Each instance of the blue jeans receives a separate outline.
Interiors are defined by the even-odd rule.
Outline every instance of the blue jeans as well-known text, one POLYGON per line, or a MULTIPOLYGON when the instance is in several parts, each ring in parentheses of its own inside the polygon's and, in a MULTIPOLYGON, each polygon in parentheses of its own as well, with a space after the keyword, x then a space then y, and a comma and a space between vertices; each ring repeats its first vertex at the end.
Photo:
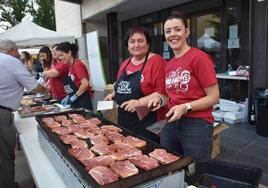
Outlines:
POLYGON ((182 118, 174 122, 168 123, 162 130, 160 134, 160 144, 169 150, 185 156, 191 156, 195 160, 199 161, 204 160, 210 160, 211 156, 213 137, 213 126, 204 120, 199 118, 182 118))

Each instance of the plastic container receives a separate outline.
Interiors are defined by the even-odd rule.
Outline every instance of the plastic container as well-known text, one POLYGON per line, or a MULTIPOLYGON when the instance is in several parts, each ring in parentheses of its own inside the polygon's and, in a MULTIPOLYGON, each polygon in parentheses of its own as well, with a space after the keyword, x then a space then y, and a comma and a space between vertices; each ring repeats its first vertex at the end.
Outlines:
POLYGON ((268 111, 268 89, 256 89, 255 99, 256 105, 255 103, 256 121, 256 133, 262 136, 268 137, 268 123, 267 125, 268 119, 268 115, 267 117, 268 111))
POLYGON ((196 164, 196 170, 195 174, 190 177, 186 177, 186 181, 189 185, 193 185, 199 187, 204 187, 227 188, 258 188, 259 181, 262 174, 262 170, 258 168, 241 165, 233 163, 219 161, 215 161, 211 160, 212 161, 207 161, 201 162, 196 164))
POLYGON ((249 76, 249 66, 246 66, 240 65, 236 71, 237 71, 237 75, 240 76, 249 76))

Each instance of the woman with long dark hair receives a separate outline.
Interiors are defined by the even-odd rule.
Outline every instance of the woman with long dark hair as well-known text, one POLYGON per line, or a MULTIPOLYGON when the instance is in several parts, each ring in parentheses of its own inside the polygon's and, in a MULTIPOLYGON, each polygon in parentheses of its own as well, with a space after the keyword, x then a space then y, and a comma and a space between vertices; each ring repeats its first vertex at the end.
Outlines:
POLYGON ((21 55, 20 57, 22 62, 30 73, 32 73, 33 69, 33 62, 31 58, 31 56, 27 51, 23 51, 22 53, 21 51, 21 55))
POLYGON ((44 71, 48 70, 51 66, 52 62, 52 53, 49 47, 47 46, 43 46, 39 51, 39 59, 42 64, 43 68, 43 72, 44 71))
POLYGON ((56 44, 52 46, 52 56, 53 58, 51 66, 48 70, 44 71, 43 74, 47 79, 48 77, 47 85, 50 89, 51 94, 53 98, 59 100, 59 101, 65 98, 67 95, 64 89, 63 83, 62 82, 62 78, 66 77, 68 75, 69 69, 69 65, 63 62, 60 58, 60 53, 58 49, 59 44, 56 44))
POLYGON ((93 91, 90 86, 89 83, 89 76, 87 68, 83 62, 79 59, 77 57, 78 50, 78 46, 75 44, 67 42, 63 42, 58 45, 58 50, 60 51, 62 60, 69 65, 69 71, 68 76, 62 79, 65 91, 68 95, 63 99, 61 103, 64 105, 68 105, 70 104, 72 108, 82 108, 82 107, 92 111, 92 107, 91 96, 93 96, 93 91))

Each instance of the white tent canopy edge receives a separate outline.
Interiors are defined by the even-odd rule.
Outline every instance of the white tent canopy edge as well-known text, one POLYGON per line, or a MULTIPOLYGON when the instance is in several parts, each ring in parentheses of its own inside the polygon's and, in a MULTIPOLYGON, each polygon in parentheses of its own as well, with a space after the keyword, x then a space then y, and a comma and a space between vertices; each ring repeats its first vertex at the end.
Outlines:
POLYGON ((14 41, 19 48, 24 48, 38 46, 46 45, 50 46, 54 44, 66 41, 71 42, 75 42, 75 40, 74 36, 70 36, 53 31, 42 27, 36 24, 29 20, 25 20, 20 23, 6 31, 2 33, 0 33, 0 39, 8 39, 14 41))

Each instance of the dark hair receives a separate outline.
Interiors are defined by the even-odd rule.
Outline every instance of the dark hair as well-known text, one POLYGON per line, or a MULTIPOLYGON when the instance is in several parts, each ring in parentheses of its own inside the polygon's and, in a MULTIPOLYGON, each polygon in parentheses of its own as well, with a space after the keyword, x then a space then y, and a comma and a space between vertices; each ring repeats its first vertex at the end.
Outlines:
POLYGON ((51 47, 52 49, 56 47, 56 50, 58 50, 58 48, 59 44, 57 43, 55 44, 51 47))
POLYGON ((175 19, 179 19, 182 20, 183 24, 184 24, 185 28, 188 28, 188 25, 187 20, 183 13, 184 12, 178 11, 172 11, 170 15, 168 17, 165 22, 169 20, 175 19))
POLYGON ((39 54, 42 53, 46 53, 48 58, 48 60, 46 61, 44 61, 44 67, 48 67, 51 66, 52 60, 52 53, 49 47, 48 46, 44 46, 39 50, 39 54))
POLYGON ((75 59, 77 57, 78 47, 76 44, 67 42, 63 42, 59 44, 57 50, 64 51, 62 52, 68 53, 70 50, 72 55, 75 59))
POLYGON ((31 60, 31 55, 26 51, 24 51, 20 53, 24 54, 25 59, 23 60, 29 61, 27 60, 31 60))
POLYGON ((124 39, 124 43, 127 48, 128 46, 128 41, 130 37, 134 35, 134 33, 139 33, 144 34, 146 39, 148 45, 149 44, 150 46, 151 42, 151 38, 150 35, 148 31, 145 27, 140 26, 136 26, 131 28, 127 31, 127 32, 124 39))

